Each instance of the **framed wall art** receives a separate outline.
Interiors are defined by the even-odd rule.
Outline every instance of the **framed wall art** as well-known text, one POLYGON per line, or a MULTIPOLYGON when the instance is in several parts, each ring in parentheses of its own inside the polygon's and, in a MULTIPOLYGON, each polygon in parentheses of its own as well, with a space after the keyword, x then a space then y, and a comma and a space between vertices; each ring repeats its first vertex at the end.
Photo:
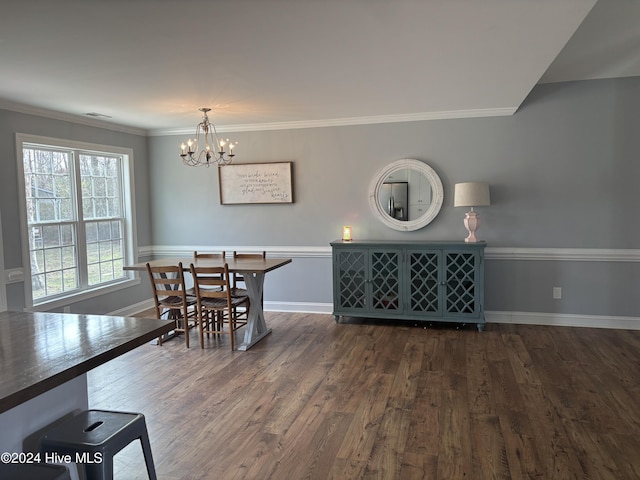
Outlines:
POLYGON ((293 203, 292 176, 292 162, 278 162, 276 163, 234 164, 219 166, 218 170, 220 201, 221 205, 246 204, 270 204, 293 203))

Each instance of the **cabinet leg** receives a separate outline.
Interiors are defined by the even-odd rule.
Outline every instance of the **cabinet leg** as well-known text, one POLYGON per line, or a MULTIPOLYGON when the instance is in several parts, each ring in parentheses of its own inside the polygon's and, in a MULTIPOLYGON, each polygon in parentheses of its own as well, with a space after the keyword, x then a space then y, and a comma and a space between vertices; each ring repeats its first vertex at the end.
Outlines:
POLYGON ((484 323, 478 323, 477 326, 478 331, 481 332, 484 330, 484 323))
POLYGON ((340 317, 339 315, 334 315, 334 317, 335 323, 339 323, 340 317))

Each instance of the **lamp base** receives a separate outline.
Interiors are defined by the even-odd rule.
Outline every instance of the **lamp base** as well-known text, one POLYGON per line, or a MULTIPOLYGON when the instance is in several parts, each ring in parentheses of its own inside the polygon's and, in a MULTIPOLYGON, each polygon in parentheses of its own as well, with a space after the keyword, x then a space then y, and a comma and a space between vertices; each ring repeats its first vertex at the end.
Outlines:
POLYGON ((479 221, 476 213, 471 206, 471 210, 465 214, 464 224, 468 232, 468 236, 464 239, 465 243, 475 243, 479 241, 475 235, 475 233, 479 225, 479 221))

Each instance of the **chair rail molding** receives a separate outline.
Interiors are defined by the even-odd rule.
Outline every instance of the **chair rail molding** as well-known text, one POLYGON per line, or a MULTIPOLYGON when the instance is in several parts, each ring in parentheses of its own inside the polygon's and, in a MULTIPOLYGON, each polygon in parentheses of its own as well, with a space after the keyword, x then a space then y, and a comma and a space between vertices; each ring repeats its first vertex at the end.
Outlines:
MULTIPOLYGON (((485 260, 496 260, 561 261, 614 262, 640 262, 640 249, 607 249, 585 248, 540 248, 486 247, 485 260)), ((296 258, 331 258, 331 246, 229 246, 207 245, 178 245, 174 246, 158 245, 139 247, 139 256, 143 257, 158 256, 191 256, 194 251, 228 251, 249 252, 266 251, 268 256, 274 257, 281 256, 296 258)))
POLYGON ((194 251, 208 252, 209 251, 224 251, 230 253, 234 251, 239 253, 266 252, 268 257, 314 258, 320 258, 324 257, 331 258, 331 247, 298 246, 221 246, 217 245, 165 246, 148 246, 139 248, 139 257, 159 256, 180 257, 184 256, 191 257, 194 251))
POLYGON ((581 248, 530 248, 488 247, 486 250, 486 258, 493 260, 531 260, 538 261, 543 260, 550 261, 579 261, 602 262, 640 262, 640 249, 603 249, 581 248))

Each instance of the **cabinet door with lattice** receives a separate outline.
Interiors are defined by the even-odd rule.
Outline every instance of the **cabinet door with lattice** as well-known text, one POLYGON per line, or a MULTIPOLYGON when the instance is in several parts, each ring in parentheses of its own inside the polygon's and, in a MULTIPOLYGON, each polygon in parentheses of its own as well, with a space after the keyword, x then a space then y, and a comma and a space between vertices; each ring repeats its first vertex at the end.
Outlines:
POLYGON ((480 259, 479 253, 475 251, 462 251, 451 250, 444 253, 445 314, 453 314, 472 317, 478 316, 481 307, 480 302, 478 285, 480 281, 477 277, 479 271, 478 266, 480 259))
POLYGON ((342 312, 351 312, 355 313, 365 311, 368 305, 367 299, 366 286, 368 262, 368 255, 366 249, 336 249, 334 253, 334 297, 337 308, 342 312))
POLYGON ((442 315, 443 308, 442 295, 442 250, 431 250, 419 249, 419 250, 407 250, 408 286, 408 313, 428 316, 438 316, 442 315))
POLYGON ((371 249, 369 258, 371 263, 370 268, 371 300, 371 312, 390 311, 400 313, 404 310, 404 306, 402 302, 403 295, 401 282, 402 274, 402 250, 398 249, 371 249))

